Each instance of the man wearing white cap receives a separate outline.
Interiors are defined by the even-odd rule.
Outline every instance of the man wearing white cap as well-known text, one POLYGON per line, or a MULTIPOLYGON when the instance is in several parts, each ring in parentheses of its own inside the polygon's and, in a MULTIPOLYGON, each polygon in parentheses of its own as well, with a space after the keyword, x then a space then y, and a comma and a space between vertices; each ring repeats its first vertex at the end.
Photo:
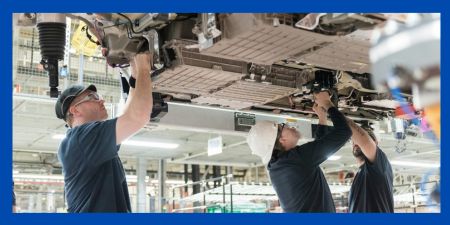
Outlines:
POLYGON ((277 194, 282 208, 284 212, 335 212, 335 207, 329 187, 324 175, 319 166, 323 162, 330 156, 340 149, 348 140, 352 134, 343 114, 339 112, 330 100, 329 92, 321 92, 315 95, 315 105, 313 109, 319 115, 319 124, 315 140, 299 146, 297 144, 300 138, 299 132, 294 128, 268 121, 260 121, 255 124, 250 131, 247 140, 253 154, 260 156, 263 162, 267 167, 271 181, 277 194), (335 127, 332 131, 326 134, 323 130, 326 124, 326 119, 327 111, 335 127))

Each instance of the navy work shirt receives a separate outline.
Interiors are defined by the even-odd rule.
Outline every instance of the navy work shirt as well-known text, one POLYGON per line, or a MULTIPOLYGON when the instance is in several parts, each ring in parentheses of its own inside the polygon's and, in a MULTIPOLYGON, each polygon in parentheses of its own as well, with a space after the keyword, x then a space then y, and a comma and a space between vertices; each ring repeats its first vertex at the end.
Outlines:
POLYGON ((69 212, 131 212, 130 202, 127 184, 124 171, 118 152, 120 145, 116 145, 116 126, 117 118, 109 120, 100 121, 84 124, 68 130, 65 138, 62 142, 59 149, 58 156, 63 168, 65 187, 65 191, 69 212))
POLYGON ((320 166, 330 156, 340 149, 348 140, 352 134, 350 129, 343 114, 339 112, 337 108, 333 107, 327 110, 334 125, 334 129, 330 132, 324 135, 324 130, 326 126, 319 125, 316 137, 314 141, 298 146, 288 151, 283 151, 272 158, 268 165, 269 175, 280 202, 282 209, 286 212, 336 212, 335 207, 329 187, 320 166))
POLYGON ((393 173, 392 168, 384 152, 377 147, 376 153, 376 157, 373 163, 366 160, 364 164, 359 169, 354 179, 350 190, 349 199, 349 212, 394 212, 393 187, 393 173))

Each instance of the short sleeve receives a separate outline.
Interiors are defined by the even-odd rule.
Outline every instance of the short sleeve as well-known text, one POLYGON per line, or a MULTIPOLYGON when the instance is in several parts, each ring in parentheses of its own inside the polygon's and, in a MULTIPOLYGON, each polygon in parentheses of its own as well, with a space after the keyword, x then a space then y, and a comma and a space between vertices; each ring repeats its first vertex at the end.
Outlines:
POLYGON ((372 163, 367 160, 366 161, 367 166, 373 171, 376 171, 377 173, 384 174, 387 172, 389 172, 392 170, 389 162, 385 153, 377 146, 375 159, 372 163))

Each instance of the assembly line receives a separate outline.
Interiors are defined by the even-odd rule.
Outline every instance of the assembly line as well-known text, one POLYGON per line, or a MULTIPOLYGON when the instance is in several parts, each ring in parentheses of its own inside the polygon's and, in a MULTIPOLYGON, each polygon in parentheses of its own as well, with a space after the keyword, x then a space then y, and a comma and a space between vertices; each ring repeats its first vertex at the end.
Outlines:
MULTIPOLYGON (((23 62, 18 59, 15 65, 14 113, 17 136, 14 140, 12 212, 38 212, 47 210, 34 207, 41 204, 44 194, 48 211, 74 213, 97 212, 214 212, 217 208, 222 212, 251 212, 379 213, 440 211, 440 14, 334 14, 330 13, 288 14, 224 14, 140 13, 97 14, 71 13, 66 14, 27 13, 14 15, 16 34, 21 38, 31 26, 34 41, 34 26, 39 27, 39 41, 42 60, 35 64, 31 51, 31 61, 23 62), (48 109, 39 119, 32 119, 44 134, 34 139, 20 123, 28 120, 19 112, 34 109, 32 103, 48 109), (38 93, 46 92, 44 97, 34 93, 30 78, 50 83, 36 87, 38 93), (38 145, 50 134, 58 138, 38 145), (35 172, 39 165, 46 165, 46 172, 35 172), (419 204, 416 196, 419 192, 426 199, 419 204), (242 185, 252 189, 238 193, 242 185), (218 199, 208 200, 209 195, 223 196, 218 199), (47 191, 40 183, 46 184, 54 191, 47 191), (84 40, 86 44, 79 44, 73 40, 84 40), (71 65, 76 55, 78 64, 71 65), (60 194, 61 200, 53 199, 60 194)), ((29 51, 24 44, 16 44, 16 52, 29 51)))

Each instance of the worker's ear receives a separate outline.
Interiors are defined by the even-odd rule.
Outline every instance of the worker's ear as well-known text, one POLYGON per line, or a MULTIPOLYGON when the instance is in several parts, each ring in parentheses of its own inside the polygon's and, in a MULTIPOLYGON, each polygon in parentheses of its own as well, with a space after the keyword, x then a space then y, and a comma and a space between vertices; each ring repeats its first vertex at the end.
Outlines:
POLYGON ((76 108, 78 107, 70 106, 68 112, 73 115, 78 115, 79 113, 78 109, 76 108))

